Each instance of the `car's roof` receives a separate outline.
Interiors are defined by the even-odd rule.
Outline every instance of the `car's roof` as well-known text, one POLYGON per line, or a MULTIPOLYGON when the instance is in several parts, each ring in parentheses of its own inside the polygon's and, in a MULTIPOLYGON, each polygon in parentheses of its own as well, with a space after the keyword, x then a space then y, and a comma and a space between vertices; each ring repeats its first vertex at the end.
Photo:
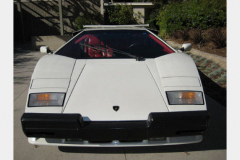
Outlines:
POLYGON ((147 30, 152 32, 156 34, 157 35, 158 35, 158 31, 154 29, 149 28, 149 24, 140 24, 136 25, 83 25, 83 29, 76 31, 75 30, 72 34, 72 36, 74 36, 83 31, 90 31, 107 30, 147 30))
POLYGON ((148 24, 142 24, 137 25, 84 25, 83 27, 84 29, 82 30, 121 30, 119 29, 128 30, 146 30, 145 26, 146 27, 150 27, 149 26, 148 24))
POLYGON ((138 24, 136 25, 83 25, 83 28, 137 28, 142 27, 140 28, 145 27, 149 27, 149 24, 138 24))
POLYGON ((96 30, 148 30, 145 28, 130 28, 124 27, 126 28, 122 27, 120 28, 118 27, 114 28, 88 28, 81 30, 83 31, 96 30))

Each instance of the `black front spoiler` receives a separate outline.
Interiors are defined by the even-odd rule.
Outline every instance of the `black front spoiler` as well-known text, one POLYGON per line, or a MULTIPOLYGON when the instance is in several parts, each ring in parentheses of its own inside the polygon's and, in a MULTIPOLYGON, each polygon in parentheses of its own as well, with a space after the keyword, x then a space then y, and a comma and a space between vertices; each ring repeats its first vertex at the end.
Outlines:
POLYGON ((203 135, 207 128, 209 124, 209 119, 210 117, 207 111, 192 111, 188 112, 173 112, 151 113, 149 115, 148 120, 144 121, 83 121, 81 114, 69 114, 35 113, 24 113, 21 119, 23 131, 27 137, 50 138, 60 138, 69 139, 74 138, 86 140, 91 141, 110 141, 114 140, 127 141, 134 141, 147 139, 151 138, 179 136, 196 135, 203 135))

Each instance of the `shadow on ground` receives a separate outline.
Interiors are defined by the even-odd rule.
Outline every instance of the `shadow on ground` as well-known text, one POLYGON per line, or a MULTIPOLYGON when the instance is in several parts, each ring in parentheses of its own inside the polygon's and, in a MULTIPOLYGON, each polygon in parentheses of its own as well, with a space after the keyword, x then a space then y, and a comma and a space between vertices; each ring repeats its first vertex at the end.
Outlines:
POLYGON ((205 94, 209 96, 222 105, 226 107, 226 88, 223 88, 213 81, 203 73, 199 70, 199 74, 203 85, 204 91, 205 94))
MULTIPOLYGON (((24 65, 25 62, 32 62, 30 61, 37 59, 32 55, 28 55, 28 53, 33 52, 31 45, 31 42, 21 43, 16 43, 15 41, 14 46, 14 66, 19 64, 24 65)), ((35 50, 34 52, 36 52, 35 50)))
POLYGON ((39 51, 36 51, 32 50, 31 43, 32 42, 19 43, 21 42, 14 42, 14 64, 14 84, 29 84, 34 67, 36 64, 38 60, 42 55, 43 54, 39 54, 39 51))

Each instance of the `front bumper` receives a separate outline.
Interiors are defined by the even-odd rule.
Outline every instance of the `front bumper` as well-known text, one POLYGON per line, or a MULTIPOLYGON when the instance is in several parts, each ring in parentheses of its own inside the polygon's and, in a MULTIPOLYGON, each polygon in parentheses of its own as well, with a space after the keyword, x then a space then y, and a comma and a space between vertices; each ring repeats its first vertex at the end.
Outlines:
POLYGON ((75 143, 85 145, 104 144, 107 146, 114 146, 115 143, 119 146, 126 144, 131 144, 140 146, 143 145, 155 145, 158 138, 164 137, 160 142, 164 144, 169 144, 196 143, 202 141, 202 136, 208 127, 209 123, 209 115, 207 111, 192 111, 190 112, 174 112, 152 113, 149 114, 148 120, 144 121, 103 121, 105 122, 97 121, 83 121, 81 114, 57 114, 35 113, 24 113, 21 119, 23 131, 27 137, 37 137, 35 138, 29 138, 29 142, 33 144, 48 143, 59 142, 56 144, 70 144, 75 143), (155 139, 156 141, 151 141, 155 139))
POLYGON ((127 142, 116 140, 111 141, 107 142, 95 142, 85 141, 78 139, 69 139, 71 140, 66 139, 46 138, 28 138, 28 142, 31 144, 36 145, 44 145, 59 146, 63 146, 82 147, 130 147, 149 146, 156 146, 175 145, 186 144, 197 143, 202 141, 203 137, 202 135, 197 135, 195 136, 189 136, 169 137, 164 138, 166 139, 151 140, 133 141, 127 142))

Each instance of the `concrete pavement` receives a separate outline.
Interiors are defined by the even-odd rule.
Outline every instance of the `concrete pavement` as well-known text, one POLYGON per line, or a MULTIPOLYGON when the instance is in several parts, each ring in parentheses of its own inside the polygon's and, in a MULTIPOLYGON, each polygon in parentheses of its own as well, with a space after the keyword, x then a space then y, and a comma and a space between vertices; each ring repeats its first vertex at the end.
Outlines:
POLYGON ((211 124, 209 129, 204 138, 203 142, 196 144, 173 146, 146 147, 118 148, 111 148, 67 147, 39 146, 30 145, 22 131, 20 119, 24 111, 28 90, 30 79, 35 66, 39 58, 41 58, 44 54, 36 51, 32 51, 27 48, 21 47, 16 47, 14 50, 14 118, 14 159, 19 160, 37 159, 41 160, 46 159, 89 159, 87 160, 96 159, 102 159, 106 160, 111 159, 123 160, 128 159, 128 160, 143 159, 169 159, 173 160, 177 159, 196 160, 216 160, 222 160, 226 159, 226 108, 207 96, 206 99, 209 111, 211 115, 211 124))

